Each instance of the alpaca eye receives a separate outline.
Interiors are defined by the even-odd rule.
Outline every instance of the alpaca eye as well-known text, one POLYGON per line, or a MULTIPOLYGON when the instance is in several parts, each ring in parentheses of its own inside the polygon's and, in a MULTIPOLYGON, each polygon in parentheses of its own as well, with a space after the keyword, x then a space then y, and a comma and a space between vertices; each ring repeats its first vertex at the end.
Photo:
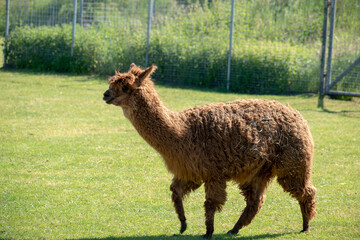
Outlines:
POLYGON ((123 85, 122 90, 123 92, 127 92, 128 91, 128 87, 124 86, 123 85))

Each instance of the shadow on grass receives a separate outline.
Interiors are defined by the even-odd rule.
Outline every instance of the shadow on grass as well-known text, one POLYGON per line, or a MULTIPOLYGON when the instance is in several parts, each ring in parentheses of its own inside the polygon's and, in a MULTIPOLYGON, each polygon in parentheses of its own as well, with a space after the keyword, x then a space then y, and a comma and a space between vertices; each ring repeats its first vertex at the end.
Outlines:
POLYGON ((324 104, 324 96, 319 95, 318 102, 318 103, 317 107, 321 109, 322 111, 326 113, 333 114, 341 115, 346 117, 355 118, 360 118, 360 111, 347 111, 349 110, 334 111, 327 109, 324 104))
MULTIPOLYGON (((302 96, 303 98, 307 98, 311 97, 316 93, 293 92, 271 93, 272 92, 266 93, 249 93, 238 91, 227 91, 225 87, 214 87, 198 86, 183 84, 178 84, 175 82, 169 82, 155 78, 153 80, 156 86, 160 86, 168 88, 189 90, 193 90, 197 91, 213 93, 232 94, 246 95, 251 96, 251 95, 262 96, 302 96)), ((113 75, 113 73, 105 74, 79 74, 63 72, 49 71, 42 71, 34 69, 22 69, 9 67, 5 68, 0 68, 0 72, 9 73, 27 74, 32 76, 41 75, 55 76, 72 77, 78 77, 73 81, 84 83, 91 81, 107 84, 108 82, 108 78, 113 75)))
POLYGON ((338 114, 342 115, 346 117, 355 118, 360 118, 360 111, 348 111, 344 110, 340 111, 332 111, 325 108, 323 109, 322 110, 322 111, 327 113, 334 114, 338 114))
MULTIPOLYGON (((157 240, 164 239, 174 240, 181 239, 194 239, 192 240, 199 239, 204 239, 199 235, 193 236, 195 235, 177 235, 169 236, 163 235, 160 235, 156 236, 133 236, 115 237, 109 236, 111 237, 99 238, 92 238, 72 239, 69 240, 144 240, 153 239, 157 240)), ((281 237, 293 233, 287 232, 289 233, 268 234, 264 234, 249 236, 241 236, 241 234, 236 235, 220 234, 214 234, 212 239, 237 239, 241 240, 250 239, 272 239, 281 237)))
POLYGON ((322 112, 332 114, 341 115, 348 118, 360 118, 360 111, 350 111, 346 110, 336 111, 330 110, 324 107, 325 108, 321 108, 322 112))
POLYGON ((34 69, 20 69, 8 67, 6 68, 1 68, 0 66, 0 73, 7 73, 22 74, 26 74, 32 76, 39 76, 39 75, 52 77, 56 76, 57 77, 76 77, 75 82, 85 82, 94 81, 107 84, 108 78, 109 77, 113 75, 106 75, 86 74, 79 74, 62 72, 48 71, 42 71, 34 69))

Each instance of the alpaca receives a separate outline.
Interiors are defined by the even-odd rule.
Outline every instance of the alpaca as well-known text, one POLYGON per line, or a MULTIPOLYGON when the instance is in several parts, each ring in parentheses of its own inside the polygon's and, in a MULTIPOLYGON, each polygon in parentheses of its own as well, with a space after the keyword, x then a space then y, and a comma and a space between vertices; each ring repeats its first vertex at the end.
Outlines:
POLYGON ((309 232, 309 222, 315 215, 315 197, 316 189, 311 182, 311 171, 314 143, 308 125, 299 112, 288 106, 275 101, 265 100, 240 100, 224 103, 216 103, 195 107, 179 112, 174 112, 166 108, 158 96, 150 77, 157 67, 153 65, 144 70, 132 63, 127 73, 116 72, 114 76, 109 78, 109 88, 104 94, 103 99, 106 103, 121 107, 126 118, 128 118, 138 132, 163 158, 167 169, 174 175, 170 188, 172 192, 172 201, 181 224, 180 233, 184 232, 187 227, 183 204, 184 197, 204 184, 205 188, 205 216, 206 234, 202 237, 211 238, 214 231, 214 216, 216 211, 220 211, 226 200, 226 183, 230 180, 235 181, 245 198, 246 206, 235 225, 228 233, 237 234, 240 229, 250 223, 259 211, 265 200, 265 191, 270 181, 276 176, 278 182, 283 188, 287 192, 299 202, 303 220, 303 232, 309 232))

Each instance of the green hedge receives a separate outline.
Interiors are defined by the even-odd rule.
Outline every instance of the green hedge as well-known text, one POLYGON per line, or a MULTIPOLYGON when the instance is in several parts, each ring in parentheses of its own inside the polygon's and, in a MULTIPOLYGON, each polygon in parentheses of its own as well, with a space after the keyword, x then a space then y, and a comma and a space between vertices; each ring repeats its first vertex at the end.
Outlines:
MULTIPOLYGON (((144 65, 146 50, 145 37, 143 31, 133 32, 124 32, 119 35, 118 30, 109 27, 91 28, 87 29, 77 26, 74 56, 71 56, 71 25, 63 25, 49 28, 45 26, 34 28, 26 26, 18 28, 11 32, 7 45, 7 64, 19 68, 28 68, 40 70, 48 70, 62 72, 110 74, 116 69, 126 70, 132 61, 140 65, 144 65), (131 41, 126 40, 131 37, 131 41)), ((316 90, 309 78, 311 74, 318 66, 318 61, 313 52, 305 47, 292 46, 287 43, 254 40, 250 42, 240 39, 235 42, 232 55, 231 76, 231 90, 240 92, 261 93, 300 92, 316 90), (307 79, 300 86, 291 81, 301 78, 307 79)), ((174 33, 155 29, 152 33, 150 56, 150 61, 159 65, 158 80, 171 81, 172 77, 177 85, 216 87, 224 88, 226 84, 224 80, 227 68, 227 42, 219 38, 200 41, 191 40, 191 44, 187 44, 186 36, 175 38, 168 37, 174 33), (176 76, 168 76, 165 70, 169 66, 176 70, 176 76), (191 76, 186 69, 191 69, 191 76)))
POLYGON ((67 72, 82 73, 92 71, 96 68, 96 57, 99 53, 100 50, 98 44, 99 39, 97 39, 95 34, 91 35, 82 28, 78 28, 76 45, 76 50, 73 57, 71 55, 72 31, 70 25, 62 25, 64 26, 47 27, 45 26, 34 28, 27 26, 15 29, 9 36, 7 44, 7 60, 6 64, 19 68, 28 68, 40 70, 50 70, 62 72, 67 72))

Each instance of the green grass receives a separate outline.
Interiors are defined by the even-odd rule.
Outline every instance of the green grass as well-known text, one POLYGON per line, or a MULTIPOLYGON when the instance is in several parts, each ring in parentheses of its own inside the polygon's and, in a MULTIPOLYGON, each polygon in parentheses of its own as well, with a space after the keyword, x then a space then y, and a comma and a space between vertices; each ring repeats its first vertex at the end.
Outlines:
MULTIPOLYGON (((106 80, 90 76, 77 76, 8 71, 0 71, 0 82, 0 239, 189 239, 196 239, 205 232, 203 207, 204 195, 202 187, 184 201, 188 220, 188 228, 184 236, 170 237, 179 232, 179 223, 171 202, 169 187, 172 177, 166 170, 160 156, 144 142, 123 115, 121 109, 102 103, 102 94, 107 88, 106 80)), ((318 190, 318 215, 311 224, 311 233, 299 234, 302 225, 299 207, 296 201, 282 191, 275 181, 268 189, 266 203, 251 225, 241 230, 235 238, 224 235, 236 221, 245 203, 233 183, 228 186, 228 201, 221 212, 215 218, 215 239, 352 239, 360 237, 359 157, 360 127, 360 103, 358 99, 348 102, 325 99, 324 110, 316 108, 318 96, 258 96, 231 94, 200 90, 172 88, 157 86, 158 92, 168 107, 179 111, 192 106, 212 102, 227 101, 240 98, 267 98, 290 104, 301 112, 309 122, 316 145, 313 172, 313 181, 318 190)))

